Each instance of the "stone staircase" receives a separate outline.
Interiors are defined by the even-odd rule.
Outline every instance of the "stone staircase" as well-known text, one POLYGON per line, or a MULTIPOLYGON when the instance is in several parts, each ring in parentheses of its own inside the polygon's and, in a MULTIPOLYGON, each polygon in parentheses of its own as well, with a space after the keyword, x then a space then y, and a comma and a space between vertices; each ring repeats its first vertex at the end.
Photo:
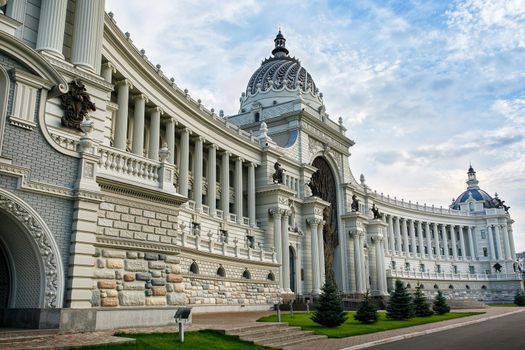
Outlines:
POLYGON ((241 340, 251 341, 257 344, 277 348, 285 348, 288 346, 304 343, 326 338, 326 336, 321 335, 317 335, 310 331, 304 331, 299 327, 292 327, 285 323, 272 323, 264 322, 259 324, 252 324, 245 326, 226 330, 224 334, 238 336, 241 340))
POLYGON ((451 309, 480 309, 487 308, 487 306, 484 302, 473 299, 447 299, 447 302, 451 309))
POLYGON ((46 339, 50 339, 59 333, 57 329, 46 330, 26 329, 15 330, 13 329, 0 329, 0 349, 9 349, 11 350, 16 349, 33 348, 33 344, 36 342, 45 342, 46 339))

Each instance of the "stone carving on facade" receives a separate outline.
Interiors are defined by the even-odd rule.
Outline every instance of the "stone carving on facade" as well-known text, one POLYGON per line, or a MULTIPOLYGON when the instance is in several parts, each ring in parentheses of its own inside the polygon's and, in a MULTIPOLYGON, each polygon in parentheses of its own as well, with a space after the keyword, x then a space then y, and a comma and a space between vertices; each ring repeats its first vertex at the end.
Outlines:
POLYGON ((9 195, 0 192, 0 209, 15 218, 17 222, 22 224, 27 232, 35 242, 40 256, 42 260, 45 273, 43 277, 45 280, 44 303, 44 308, 54 308, 61 307, 60 300, 58 300, 60 284, 59 267, 60 261, 59 257, 55 254, 56 249, 51 242, 53 238, 50 235, 49 230, 45 228, 43 222, 33 213, 16 200, 9 195))
POLYGON ((358 212, 359 210, 359 200, 358 200, 356 195, 355 194, 353 195, 352 196, 351 211, 354 212, 358 212))
POLYGON ((87 92, 85 86, 80 79, 74 79, 69 84, 69 91, 65 94, 61 95, 61 105, 64 110, 64 114, 62 118, 62 125, 80 130, 81 123, 87 115, 89 111, 96 111, 95 104, 91 100, 90 96, 87 92))
POLYGON ((497 262, 497 263, 494 264, 493 267, 495 271, 496 272, 502 272, 502 268, 503 266, 497 262))
POLYGON ((373 219, 382 219, 383 217, 383 215, 375 205, 376 204, 373 204, 371 209, 370 210, 373 214, 373 219))
POLYGON ((281 164, 278 162, 277 161, 274 165, 275 173, 272 175, 273 183, 278 184, 283 184, 284 182, 284 174, 285 170, 283 169, 281 164))
POLYGON ((320 174, 318 170, 317 171, 313 173, 311 178, 307 185, 310 188, 312 197, 313 196, 320 196, 319 181, 320 174))
POLYGON ((505 201, 500 199, 498 196, 497 192, 492 200, 494 206, 499 209, 504 209, 506 213, 508 213, 510 208, 510 206, 504 205, 505 201))

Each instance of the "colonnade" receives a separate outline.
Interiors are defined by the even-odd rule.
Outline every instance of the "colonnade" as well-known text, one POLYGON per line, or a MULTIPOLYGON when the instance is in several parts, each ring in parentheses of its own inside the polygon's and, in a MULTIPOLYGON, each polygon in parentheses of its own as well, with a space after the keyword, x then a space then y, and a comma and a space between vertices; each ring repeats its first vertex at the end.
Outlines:
POLYGON ((385 252, 391 255, 420 258, 447 260, 476 260, 481 258, 478 249, 477 233, 483 229, 487 234, 490 260, 510 260, 515 259, 515 253, 513 245, 512 229, 505 224, 491 224, 484 228, 478 226, 460 225, 428 222, 387 215, 385 220, 388 225, 385 252))

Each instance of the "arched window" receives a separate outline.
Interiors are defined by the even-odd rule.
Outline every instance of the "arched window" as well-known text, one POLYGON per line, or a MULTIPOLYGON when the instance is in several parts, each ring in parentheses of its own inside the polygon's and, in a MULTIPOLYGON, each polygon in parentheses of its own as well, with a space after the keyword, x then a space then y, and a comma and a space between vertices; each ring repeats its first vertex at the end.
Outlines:
POLYGON ((469 209, 471 212, 474 211, 475 207, 473 202, 470 202, 469 205, 469 209))
POLYGON ((190 273, 197 274, 199 274, 199 268, 196 262, 194 260, 190 266, 190 273))
POLYGON ((267 280, 271 281, 275 281, 275 274, 274 276, 273 272, 270 271, 267 276, 267 280))
POLYGON ((255 122, 259 122, 260 120, 260 113, 258 112, 257 111, 254 115, 254 120, 255 122))
POLYGON ((221 264, 217 270, 217 273, 216 274, 221 277, 225 277, 226 276, 225 271, 225 270, 221 264))
POLYGON ((487 289, 486 285, 482 285, 481 289, 486 290, 487 289))
POLYGON ((248 269, 245 269, 242 275, 242 278, 247 279, 251 279, 251 274, 248 269))
POLYGON ((422 289, 426 289, 425 288, 423 284, 420 284, 420 288, 422 289))
POLYGON ((411 289, 411 285, 409 282, 406 286, 407 289, 411 289))

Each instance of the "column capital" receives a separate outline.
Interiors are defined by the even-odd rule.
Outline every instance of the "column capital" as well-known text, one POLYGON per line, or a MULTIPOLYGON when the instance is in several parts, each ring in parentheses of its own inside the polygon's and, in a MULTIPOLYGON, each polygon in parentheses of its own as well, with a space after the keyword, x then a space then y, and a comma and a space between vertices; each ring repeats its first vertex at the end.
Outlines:
POLYGON ((129 89, 132 89, 133 87, 133 85, 129 79, 122 79, 118 81, 117 81, 115 85, 118 87, 122 86, 127 85, 129 89))
POLYGON ((251 167, 256 168, 257 166, 258 165, 252 162, 248 162, 247 165, 247 167, 251 167))
POLYGON ((278 208, 270 208, 268 212, 269 212, 269 214, 275 217, 280 218, 282 215, 282 209, 278 208))
POLYGON ((232 153, 227 150, 222 150, 220 151, 221 155, 227 155, 229 157, 233 156, 232 155, 232 153))
POLYGON ((191 138, 194 140, 197 140, 202 142, 204 143, 206 141, 204 137, 200 135, 195 135, 191 138))
POLYGON ((108 61, 103 64, 102 63, 102 68, 109 69, 111 69, 112 73, 116 73, 116 68, 114 64, 113 64, 109 61, 108 61))
POLYGON ((324 221, 320 218, 312 217, 311 218, 307 218, 306 221, 309 225, 317 225, 323 222, 324 221))
POLYGON ((207 145, 208 150, 209 149, 213 149, 213 147, 216 151, 220 148, 216 145, 217 144, 211 143, 207 145))
POLYGON ((140 93, 139 94, 135 94, 131 96, 132 101, 136 101, 143 100, 145 101, 145 103, 149 102, 149 98, 144 94, 140 93))
POLYGON ((183 125, 182 128, 181 132, 186 133, 189 135, 193 134, 192 133, 191 129, 190 129, 187 127, 183 125))
POLYGON ((235 160, 238 161, 240 161, 242 164, 244 161, 244 159, 240 156, 236 156, 235 160))
POLYGON ((159 113, 160 115, 164 114, 164 112, 162 108, 158 106, 153 106, 155 107, 152 107, 148 109, 148 113, 159 113))

